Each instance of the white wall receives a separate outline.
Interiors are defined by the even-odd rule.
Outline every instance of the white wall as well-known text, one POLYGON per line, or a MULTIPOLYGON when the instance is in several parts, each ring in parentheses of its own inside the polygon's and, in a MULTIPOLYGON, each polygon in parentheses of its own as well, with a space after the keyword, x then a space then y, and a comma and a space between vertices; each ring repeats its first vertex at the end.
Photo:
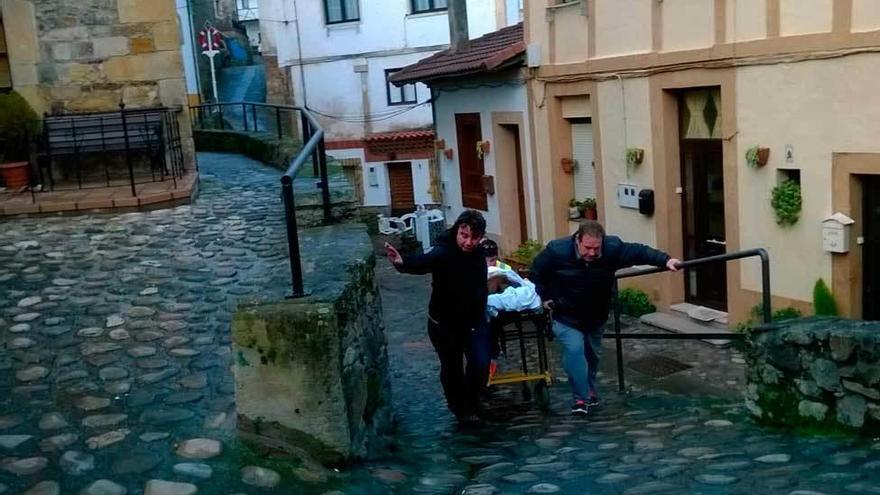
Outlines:
POLYGON ((410 162, 412 167, 414 198, 415 204, 419 205, 428 204, 433 204, 434 200, 430 193, 430 182, 429 159, 400 160, 393 162, 366 162, 364 150, 360 148, 340 150, 329 150, 327 153, 337 159, 357 158, 361 161, 364 190, 364 206, 386 206, 390 204, 390 186, 387 168, 387 163, 404 162, 410 162), (375 172, 377 181, 375 185, 370 184, 370 178, 371 169, 375 172))
MULTIPOLYGON (((455 149, 453 160, 441 158, 441 180, 445 186, 443 194, 447 220, 452 221, 464 210, 462 203, 455 119, 455 113, 480 113, 482 138, 495 144, 491 112, 523 112, 524 124, 520 130, 523 166, 528 197, 534 198, 534 173, 531 158, 531 148, 526 88, 522 84, 514 86, 489 87, 457 90, 453 92, 440 92, 436 104, 436 127, 438 139, 445 139, 447 148, 455 149)), ((488 211, 483 213, 487 221, 487 232, 491 234, 500 234, 500 223, 498 194, 487 196, 488 211)), ((529 238, 537 238, 535 205, 533 201, 527 205, 530 227, 529 238)), ((496 175, 495 154, 491 152, 484 157, 484 168, 487 175, 496 175)), ((516 205, 504 205, 509 209, 516 205)))

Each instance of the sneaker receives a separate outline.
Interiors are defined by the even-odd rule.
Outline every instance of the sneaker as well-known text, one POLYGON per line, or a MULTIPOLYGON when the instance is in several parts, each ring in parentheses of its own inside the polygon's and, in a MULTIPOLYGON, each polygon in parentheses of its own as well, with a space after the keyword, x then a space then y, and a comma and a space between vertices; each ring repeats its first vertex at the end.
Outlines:
POLYGON ((587 407, 591 408, 596 407, 600 405, 600 401, 598 397, 596 396, 590 396, 586 402, 587 407))
POLYGON ((577 400, 574 404, 571 409, 571 414, 577 416, 584 416, 588 415, 589 411, 586 402, 582 400, 577 400))
POLYGON ((495 376, 497 372, 498 366, 497 361, 493 360, 491 362, 490 360, 489 371, 489 380, 491 381, 495 376))
POLYGON ((477 414, 473 413, 464 413, 456 415, 456 417, 460 425, 465 426, 475 426, 480 424, 481 418, 477 414))

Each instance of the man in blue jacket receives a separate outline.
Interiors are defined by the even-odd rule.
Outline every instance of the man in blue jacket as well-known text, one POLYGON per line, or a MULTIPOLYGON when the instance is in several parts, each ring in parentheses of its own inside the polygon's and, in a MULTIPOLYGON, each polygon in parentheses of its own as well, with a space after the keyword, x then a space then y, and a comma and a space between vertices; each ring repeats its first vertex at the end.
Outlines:
POLYGON ((534 260, 530 275, 547 309, 552 308, 553 330, 562 347, 564 367, 574 396, 573 415, 587 415, 588 407, 598 405, 596 377, 601 349, 601 341, 611 305, 616 270, 636 265, 652 265, 676 271, 680 262, 666 253, 641 244, 625 242, 615 236, 606 236, 603 226, 597 221, 584 221, 573 236, 551 241, 534 260))

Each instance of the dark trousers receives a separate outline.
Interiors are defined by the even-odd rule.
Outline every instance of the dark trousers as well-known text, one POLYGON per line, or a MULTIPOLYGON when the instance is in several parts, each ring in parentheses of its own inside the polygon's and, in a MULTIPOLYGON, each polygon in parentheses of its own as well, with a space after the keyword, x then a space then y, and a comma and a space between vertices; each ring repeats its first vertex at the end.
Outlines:
POLYGON ((475 328, 437 323, 429 318, 428 325, 428 333, 440 361, 441 367, 440 378, 450 411, 457 415, 476 413, 480 398, 488 382, 488 367, 490 359, 490 339, 488 326, 483 324, 475 328), (467 364, 463 366, 463 358, 466 358, 467 364))

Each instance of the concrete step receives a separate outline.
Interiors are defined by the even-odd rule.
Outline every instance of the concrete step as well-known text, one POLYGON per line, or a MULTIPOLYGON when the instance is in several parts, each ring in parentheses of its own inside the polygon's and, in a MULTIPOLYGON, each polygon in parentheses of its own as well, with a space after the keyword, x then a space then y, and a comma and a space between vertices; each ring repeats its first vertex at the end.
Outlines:
MULTIPOLYGON (((716 322, 703 323, 679 312, 667 313, 656 312, 640 316, 640 321, 648 325, 672 332, 685 334, 706 333, 732 333, 727 327, 716 322)), ((729 346, 731 341, 724 339, 700 339, 714 346, 724 347, 729 346)))
POLYGON ((689 303, 680 303, 669 306, 673 312, 683 313, 687 315, 691 318, 705 323, 711 322, 715 322, 725 326, 728 324, 728 313, 703 306, 696 305, 689 303))

